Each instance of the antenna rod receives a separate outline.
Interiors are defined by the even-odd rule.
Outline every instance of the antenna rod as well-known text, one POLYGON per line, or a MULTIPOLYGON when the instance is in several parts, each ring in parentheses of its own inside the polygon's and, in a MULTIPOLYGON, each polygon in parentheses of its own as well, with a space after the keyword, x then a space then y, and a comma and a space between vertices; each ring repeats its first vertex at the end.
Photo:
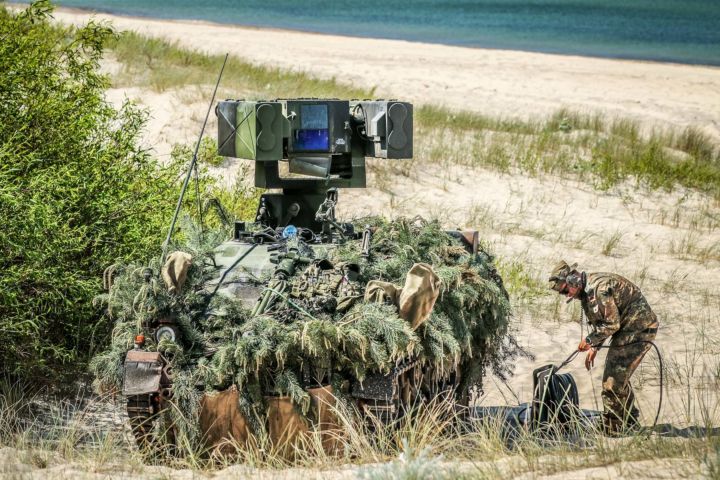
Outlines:
POLYGON ((168 233, 162 247, 161 264, 163 264, 167 253, 167 249, 171 239, 182 204, 183 199, 189 183, 192 173, 196 166, 198 152, 204 133, 205 128, 210 114, 223 73, 229 54, 226 53, 214 90, 210 104, 207 111, 204 123, 203 123, 199 138, 196 144, 193 156, 190 164, 187 170, 187 174, 184 181, 168 233))

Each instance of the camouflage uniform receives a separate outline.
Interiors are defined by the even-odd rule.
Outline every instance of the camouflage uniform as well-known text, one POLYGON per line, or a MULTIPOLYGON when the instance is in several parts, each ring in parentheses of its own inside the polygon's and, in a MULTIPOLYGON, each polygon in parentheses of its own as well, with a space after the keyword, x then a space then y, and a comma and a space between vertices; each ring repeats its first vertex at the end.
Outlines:
MULTIPOLYGON (((587 343, 598 347, 610 336, 610 347, 617 347, 640 341, 651 341, 655 338, 659 324, 655 315, 638 287, 620 275, 609 273, 592 273, 587 275, 586 284, 580 298, 583 310, 593 331, 587 336, 587 343)), ((607 355, 603 377, 603 385, 602 397, 604 408, 604 426, 607 431, 616 432, 622 429, 623 425, 637 423, 638 411, 634 404, 634 396, 630 382, 630 378, 651 346, 647 343, 638 343, 620 348, 610 348, 607 355)))

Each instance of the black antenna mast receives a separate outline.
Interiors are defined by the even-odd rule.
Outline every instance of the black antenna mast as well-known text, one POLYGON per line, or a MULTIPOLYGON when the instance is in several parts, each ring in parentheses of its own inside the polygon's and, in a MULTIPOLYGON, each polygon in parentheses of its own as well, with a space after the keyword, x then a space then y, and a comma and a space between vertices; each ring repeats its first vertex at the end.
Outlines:
POLYGON ((199 149, 209 117, 223 73, 229 54, 226 54, 220 71, 206 115, 194 152, 190 165, 188 167, 186 176, 184 182, 166 238, 162 246, 161 264, 164 263, 168 248, 177 220, 188 185, 193 171, 196 171, 197 157, 199 149))

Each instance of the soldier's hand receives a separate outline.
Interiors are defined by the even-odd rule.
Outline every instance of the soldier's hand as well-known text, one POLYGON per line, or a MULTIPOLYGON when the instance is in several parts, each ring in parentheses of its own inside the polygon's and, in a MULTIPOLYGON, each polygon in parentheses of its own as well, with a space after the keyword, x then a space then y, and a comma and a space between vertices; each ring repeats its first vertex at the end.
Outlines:
POLYGON ((594 362, 597 354, 598 353, 598 349, 593 347, 589 351, 586 357, 585 362, 585 366, 588 371, 594 366, 594 362))
POLYGON ((592 344, 591 346, 588 342, 587 344, 587 340, 585 337, 580 343, 578 347, 578 351, 586 351, 592 348, 592 344))

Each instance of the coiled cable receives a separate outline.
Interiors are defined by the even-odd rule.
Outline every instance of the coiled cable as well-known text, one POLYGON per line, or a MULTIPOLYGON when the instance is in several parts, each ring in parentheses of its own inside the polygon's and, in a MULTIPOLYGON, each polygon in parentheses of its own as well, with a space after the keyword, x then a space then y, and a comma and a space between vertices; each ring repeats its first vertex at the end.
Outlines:
MULTIPOLYGON (((659 382, 659 397, 658 406, 652 427, 653 431, 657 425, 662 407, 663 397, 664 369, 662 356, 658 347, 653 341, 647 340, 638 340, 636 341, 621 345, 603 345, 593 348, 602 349, 609 349, 622 348, 639 344, 649 344, 654 348, 658 358, 660 371, 659 382)), ((581 351, 575 350, 568 356, 566 360, 561 363, 555 371, 555 373, 563 368, 573 361, 581 351)))

